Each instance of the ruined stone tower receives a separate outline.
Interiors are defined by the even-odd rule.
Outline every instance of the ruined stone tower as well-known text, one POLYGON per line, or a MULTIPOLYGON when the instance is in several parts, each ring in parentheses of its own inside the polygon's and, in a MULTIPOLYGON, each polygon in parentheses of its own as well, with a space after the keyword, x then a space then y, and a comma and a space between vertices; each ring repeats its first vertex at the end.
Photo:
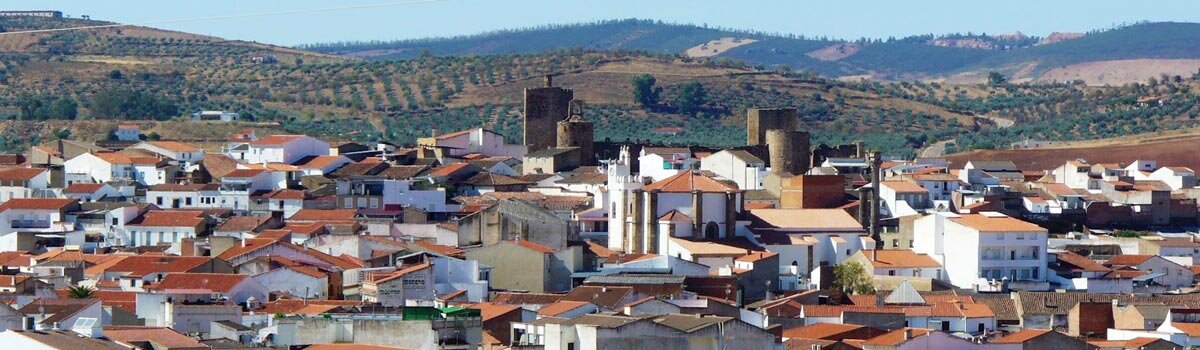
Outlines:
POLYGON ((555 130, 556 123, 565 119, 569 116, 569 105, 573 97, 573 90, 553 86, 552 75, 545 75, 545 86, 540 88, 526 88, 524 94, 524 142, 529 152, 534 152, 555 146, 556 141, 555 130))
POLYGON ((766 130, 765 139, 769 153, 769 164, 773 173, 780 174, 800 175, 806 173, 810 167, 809 144, 809 134, 805 132, 780 129, 766 130))
POLYGON ((794 108, 786 108, 764 109, 755 108, 747 110, 747 145, 760 145, 766 143, 766 131, 775 129, 793 131, 797 129, 798 125, 798 111, 794 108))
POLYGON ((578 147, 580 150, 580 164, 586 166, 595 165, 594 142, 594 127, 592 123, 582 118, 584 102, 580 100, 574 100, 570 102, 570 116, 565 120, 558 122, 556 131, 557 137, 557 147, 578 147))

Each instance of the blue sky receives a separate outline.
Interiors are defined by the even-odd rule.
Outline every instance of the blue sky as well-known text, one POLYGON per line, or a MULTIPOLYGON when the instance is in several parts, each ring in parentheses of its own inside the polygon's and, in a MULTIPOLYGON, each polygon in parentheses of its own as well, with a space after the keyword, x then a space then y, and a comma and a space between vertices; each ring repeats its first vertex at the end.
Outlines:
MULTIPOLYGON (((1153 6, 1141 6, 1142 2, 1107 0, 1014 0, 992 1, 962 0, 827 0, 760 1, 656 0, 446 0, 438 2, 308 13, 155 24, 151 26, 223 37, 284 45, 345 40, 383 40, 469 34, 496 29, 633 17, 733 28, 853 39, 861 37, 882 38, 926 33, 971 32, 999 33, 1016 31, 1043 36, 1055 31, 1082 31, 1142 20, 1200 22, 1200 0, 1153 0, 1153 6)), ((0 0, 0 9, 57 9, 73 17, 89 15, 94 19, 136 24, 171 20, 231 16, 313 9, 406 2, 402 0, 354 0, 332 1, 302 0, 122 0, 0 0)))

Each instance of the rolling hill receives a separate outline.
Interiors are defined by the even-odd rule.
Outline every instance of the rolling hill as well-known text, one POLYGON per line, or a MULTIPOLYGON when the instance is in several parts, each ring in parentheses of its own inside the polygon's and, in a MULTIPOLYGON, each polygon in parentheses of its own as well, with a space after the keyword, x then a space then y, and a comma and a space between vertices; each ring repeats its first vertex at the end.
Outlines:
POLYGON ((588 50, 635 50, 658 54, 680 54, 719 40, 744 40, 753 42, 709 53, 704 57, 733 59, 770 68, 785 65, 793 69, 815 72, 830 77, 868 76, 880 79, 899 80, 923 79, 973 83, 984 81, 988 70, 1001 72, 1019 81, 1058 81, 1073 77, 1094 84, 1122 84, 1164 74, 1173 75, 1195 72, 1200 65, 1200 23, 1141 23, 1083 34, 1059 33, 1047 39, 1028 37, 1018 33, 1002 35, 928 35, 897 39, 845 41, 780 35, 748 31, 711 28, 646 20, 628 19, 490 32, 468 36, 385 42, 352 42, 304 45, 304 49, 376 60, 408 59, 424 54, 451 56, 514 53, 536 53, 577 48, 588 50), (852 53, 823 57, 821 53, 847 44, 855 46, 852 53), (1159 68, 1162 60, 1185 60, 1192 69, 1172 66, 1159 68), (1124 61, 1093 69, 1096 62, 1124 61), (1099 69, 1117 72, 1105 79, 1099 69))
MULTIPOLYGON (((275 126, 275 130, 312 133, 335 139, 389 141, 407 144, 435 132, 486 126, 518 141, 522 88, 539 85, 543 74, 555 74, 560 84, 574 89, 589 104, 584 117, 597 122, 598 138, 728 146, 744 142, 744 109, 754 107, 793 106, 803 110, 805 125, 813 131, 817 142, 838 143, 859 139, 899 155, 911 155, 912 149, 950 134, 990 128, 988 123, 938 105, 880 93, 872 88, 790 72, 763 70, 731 60, 715 60, 619 49, 621 45, 592 49, 558 50, 534 54, 424 55, 402 60, 371 60, 139 27, 0 36, 0 118, 11 121, 0 125, 0 144, 7 149, 55 137, 104 138, 94 131, 121 120, 143 120, 156 126, 204 108, 237 111, 252 122, 275 126), (663 90, 661 103, 647 109, 635 104, 629 91, 634 75, 651 74, 663 90), (699 82, 706 92, 703 104, 694 113, 678 111, 673 100, 684 84, 699 82), (62 123, 58 120, 92 120, 87 123, 62 123)), ((0 27, 10 31, 108 23, 73 19, 0 18, 0 27)), ((162 136, 199 140, 211 135, 158 129, 162 136)), ((697 34, 720 36, 728 33, 704 29, 697 34)), ((673 49, 687 47, 683 44, 660 43, 673 49)), ((742 48, 731 44, 726 53, 742 48)))
MULTIPOLYGON (((308 133, 331 139, 409 143, 434 133, 484 126, 519 142, 522 89, 540 85, 543 74, 554 74, 559 85, 571 88, 588 103, 583 116, 596 123, 598 139, 732 146, 744 143, 744 112, 746 108, 791 106, 800 109, 803 127, 813 133, 816 143, 837 144, 858 140, 896 156, 912 156, 915 150, 935 141, 955 139, 948 151, 999 148, 1023 139, 1078 140, 1197 127, 1200 102, 1191 91, 1199 87, 1191 76, 1168 78, 1154 84, 1103 87, 1060 83, 952 84, 936 81, 889 81, 827 78, 811 73, 744 63, 733 55, 787 59, 799 52, 805 62, 850 74, 887 68, 882 61, 911 70, 944 70, 945 65, 921 58, 922 52, 936 52, 964 73, 983 56, 1012 52, 958 46, 1038 42, 1034 38, 988 39, 966 36, 931 46, 932 36, 863 44, 848 43, 826 50, 829 41, 651 23, 634 22, 647 29, 625 32, 626 41, 606 41, 604 34, 591 37, 594 46, 532 53, 419 54, 409 59, 371 59, 341 55, 365 48, 341 43, 342 51, 316 52, 139 27, 0 36, 0 144, 0 150, 9 152, 52 138, 101 139, 118 121, 135 121, 164 137, 197 140, 220 137, 224 129, 180 127, 184 115, 207 109, 238 111, 249 121, 243 125, 278 132, 308 133), (651 75, 662 90, 660 101, 647 107, 637 104, 631 95, 633 77, 651 75), (692 110, 682 110, 676 98, 696 83, 703 88, 701 103, 692 110), (693 54, 653 53, 635 48, 653 44, 664 51, 691 50, 693 54), (990 116, 1017 121, 1014 127, 996 128, 990 116), (648 41, 628 36, 666 27, 648 41), (678 32, 688 35, 686 42, 665 40, 678 32), (1158 97, 1156 105, 1137 102, 1145 97, 1158 97)), ((0 27, 8 31, 105 23, 94 20, 0 17, 0 27)), ((1095 35, 1033 47, 1033 49, 1080 40, 1120 41, 1095 35)), ((1076 59, 1066 56, 1054 62, 1068 64, 1076 59)))

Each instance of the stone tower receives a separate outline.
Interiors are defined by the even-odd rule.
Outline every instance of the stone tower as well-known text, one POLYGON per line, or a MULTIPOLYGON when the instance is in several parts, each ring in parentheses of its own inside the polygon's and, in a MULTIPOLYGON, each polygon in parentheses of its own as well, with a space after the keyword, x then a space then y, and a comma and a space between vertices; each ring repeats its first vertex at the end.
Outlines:
POLYGON ((798 114, 797 109, 793 108, 761 109, 756 108, 747 110, 747 145, 760 145, 766 142, 765 136, 767 131, 778 129, 792 131, 797 129, 798 125, 798 114))
POLYGON ((608 248, 620 252, 633 252, 633 237, 638 237, 643 228, 641 217, 640 195, 643 184, 640 178, 632 173, 631 168, 632 159, 628 146, 621 146, 617 160, 606 161, 605 168, 607 179, 608 202, 605 208, 609 211, 608 248))
POLYGON ((545 86, 540 88, 527 88, 524 92, 524 113, 523 117, 524 137, 524 142, 528 152, 534 152, 555 146, 556 141, 555 130, 556 123, 568 117, 570 102, 573 98, 573 90, 553 86, 552 75, 545 75, 545 86))
POLYGON ((594 128, 592 123, 582 118, 584 101, 578 100, 573 100, 570 104, 571 116, 565 120, 558 122, 556 131, 557 137, 557 147, 578 147, 580 156, 580 164, 586 166, 595 165, 594 142, 594 128))
POLYGON ((780 174, 801 175, 807 172, 810 166, 809 145, 809 134, 805 132, 779 129, 766 130, 765 139, 769 153, 769 164, 773 173, 780 174))

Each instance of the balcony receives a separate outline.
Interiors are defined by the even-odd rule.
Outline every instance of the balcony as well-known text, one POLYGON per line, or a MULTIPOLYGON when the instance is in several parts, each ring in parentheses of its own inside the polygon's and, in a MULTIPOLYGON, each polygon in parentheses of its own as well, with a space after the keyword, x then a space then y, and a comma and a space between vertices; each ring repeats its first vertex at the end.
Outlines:
POLYGON ((26 229, 30 228, 37 229, 45 229, 51 227, 51 222, 47 220, 11 220, 11 227, 15 229, 26 229))

